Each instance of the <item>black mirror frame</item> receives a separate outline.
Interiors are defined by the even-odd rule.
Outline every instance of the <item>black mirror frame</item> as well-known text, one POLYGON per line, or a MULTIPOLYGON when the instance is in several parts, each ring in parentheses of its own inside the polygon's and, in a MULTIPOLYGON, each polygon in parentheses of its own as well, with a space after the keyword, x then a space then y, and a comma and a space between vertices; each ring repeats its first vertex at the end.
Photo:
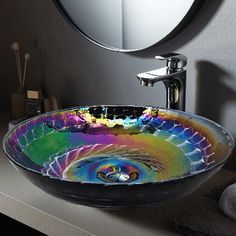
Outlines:
POLYGON ((142 51, 146 49, 152 48, 152 47, 161 45, 165 43, 176 36, 178 34, 192 21, 196 14, 200 9, 205 1, 206 0, 195 0, 191 7, 180 23, 167 35, 162 39, 156 43, 146 48, 134 49, 121 49, 112 47, 99 42, 92 38, 77 26, 76 24, 69 15, 66 10, 62 4, 60 0, 52 0, 55 5, 58 9, 59 11, 72 28, 89 41, 94 44, 105 49, 106 49, 117 52, 127 52, 125 53, 133 52, 142 51))

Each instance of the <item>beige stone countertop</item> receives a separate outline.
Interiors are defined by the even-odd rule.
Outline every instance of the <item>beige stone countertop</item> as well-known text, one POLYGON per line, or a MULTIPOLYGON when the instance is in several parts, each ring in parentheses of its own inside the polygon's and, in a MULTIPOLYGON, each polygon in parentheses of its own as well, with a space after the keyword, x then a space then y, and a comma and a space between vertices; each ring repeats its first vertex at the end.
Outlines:
MULTIPOLYGON (((32 184, 14 169, 5 156, 1 147, 0 152, 0 212, 6 215, 40 231, 48 235, 55 235, 59 236, 64 235, 81 235, 116 236, 120 235, 139 236, 166 235, 171 236, 176 234, 173 227, 173 220, 177 211, 184 207, 186 201, 205 190, 213 187, 236 175, 236 173, 226 170, 222 170, 212 178, 196 192, 189 196, 165 206, 149 208, 142 208, 114 211, 105 210, 73 204, 54 197, 44 192, 32 184)), ((1 140, 7 129, 7 118, 0 119, 0 136, 1 140)))

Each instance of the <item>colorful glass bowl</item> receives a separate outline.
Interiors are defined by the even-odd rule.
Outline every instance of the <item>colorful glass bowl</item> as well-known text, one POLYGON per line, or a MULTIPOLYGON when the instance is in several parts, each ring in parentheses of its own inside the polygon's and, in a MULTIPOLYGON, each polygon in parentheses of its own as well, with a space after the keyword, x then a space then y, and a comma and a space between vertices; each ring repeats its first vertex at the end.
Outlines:
POLYGON ((83 204, 101 207, 118 208, 136 206, 150 206, 164 203, 192 192, 221 168, 232 151, 234 144, 233 139, 225 129, 210 120, 184 112, 153 107, 123 106, 94 106, 90 107, 80 107, 57 111, 41 115, 21 123, 4 137, 4 149, 11 162, 28 178, 36 185, 48 192, 56 196, 83 204))

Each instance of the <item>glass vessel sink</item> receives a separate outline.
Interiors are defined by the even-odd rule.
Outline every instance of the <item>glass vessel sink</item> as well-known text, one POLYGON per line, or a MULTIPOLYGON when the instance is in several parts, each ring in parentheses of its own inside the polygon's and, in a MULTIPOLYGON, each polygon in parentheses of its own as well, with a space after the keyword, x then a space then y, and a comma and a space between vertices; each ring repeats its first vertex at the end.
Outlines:
POLYGON ((234 144, 233 139, 225 129, 208 119, 184 112, 154 107, 128 106, 94 106, 90 107, 80 107, 57 111, 41 115, 21 123, 4 137, 4 149, 12 164, 31 181, 45 191, 58 197, 82 204, 99 207, 118 208, 141 206, 150 206, 162 204, 183 196, 192 192, 196 189, 221 168, 232 151, 234 144))

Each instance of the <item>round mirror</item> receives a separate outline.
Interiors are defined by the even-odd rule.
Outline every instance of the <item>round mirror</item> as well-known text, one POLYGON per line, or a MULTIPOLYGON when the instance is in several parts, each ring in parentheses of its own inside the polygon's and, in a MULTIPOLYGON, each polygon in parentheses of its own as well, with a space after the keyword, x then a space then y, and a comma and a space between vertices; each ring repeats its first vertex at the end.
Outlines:
POLYGON ((98 45, 111 50, 128 52, 141 50, 152 46, 156 44, 160 44, 165 42, 181 30, 189 21, 193 16, 200 4, 199 0, 129 0, 54 0, 54 1, 62 13, 73 27, 89 40, 98 45))

